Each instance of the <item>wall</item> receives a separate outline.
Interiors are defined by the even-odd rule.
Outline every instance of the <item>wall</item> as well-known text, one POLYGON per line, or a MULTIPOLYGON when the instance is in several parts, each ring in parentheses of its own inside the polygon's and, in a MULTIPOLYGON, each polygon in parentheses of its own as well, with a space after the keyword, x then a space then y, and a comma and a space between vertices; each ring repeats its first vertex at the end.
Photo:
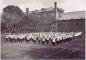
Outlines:
POLYGON ((37 32, 51 32, 49 31, 58 32, 74 32, 81 31, 85 32, 85 16, 84 11, 71 12, 65 13, 59 12, 61 16, 60 19, 62 20, 57 20, 59 19, 55 20, 55 18, 54 11, 47 11, 43 12, 38 12, 40 13, 36 12, 38 13, 33 13, 31 16, 33 17, 31 18, 35 20, 32 22, 36 21, 40 21, 36 23, 38 24, 35 25, 34 31, 37 32))
POLYGON ((85 17, 85 11, 76 11, 74 12, 68 12, 61 14, 61 18, 58 19, 60 20, 64 20, 77 19, 84 19, 85 17))
POLYGON ((54 22, 50 27, 52 28, 48 29, 55 32, 79 32, 80 31, 85 32, 85 19, 74 19, 70 20, 60 20, 56 22, 54 22))

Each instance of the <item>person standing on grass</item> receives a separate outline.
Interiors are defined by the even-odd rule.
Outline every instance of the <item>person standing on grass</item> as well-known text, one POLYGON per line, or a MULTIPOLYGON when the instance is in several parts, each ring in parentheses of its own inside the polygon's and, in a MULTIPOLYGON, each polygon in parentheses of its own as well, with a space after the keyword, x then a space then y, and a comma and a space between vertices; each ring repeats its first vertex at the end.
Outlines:
POLYGON ((60 40, 58 36, 55 40, 58 45, 60 40))
POLYGON ((65 39, 65 35, 63 35, 63 42, 64 44, 66 37, 65 39))
POLYGON ((46 35, 45 40, 48 45, 49 42, 49 38, 47 34, 46 35))
POLYGON ((5 41, 9 41, 9 35, 6 35, 5 39, 7 40, 5 41))
POLYGON ((40 38, 42 37, 38 37, 38 42, 40 43, 42 39, 40 38))
POLYGON ((14 39, 13 35, 10 35, 10 40, 12 43, 14 39))
POLYGON ((19 38, 19 42, 23 43, 22 42, 22 38, 23 40, 22 35, 20 35, 19 38))
POLYGON ((63 37, 59 36, 60 43, 62 43, 62 38, 63 37))
POLYGON ((52 38, 52 45, 55 46, 55 39, 56 39, 54 35, 52 38))
POLYGON ((44 46, 45 42, 45 38, 46 37, 42 36, 42 43, 44 46))
POLYGON ((38 39, 39 44, 42 40, 42 34, 39 34, 38 39))
POLYGON ((55 46, 55 37, 52 41, 53 46, 55 46))
POLYGON ((17 42, 17 35, 15 35, 15 42, 17 42))
POLYGON ((33 36, 33 42, 36 43, 36 36, 33 36))
POLYGON ((32 38, 28 35, 29 36, 26 36, 25 40, 27 43, 30 42, 30 38, 32 38))
POLYGON ((46 38, 47 45, 49 42, 49 38, 46 38))

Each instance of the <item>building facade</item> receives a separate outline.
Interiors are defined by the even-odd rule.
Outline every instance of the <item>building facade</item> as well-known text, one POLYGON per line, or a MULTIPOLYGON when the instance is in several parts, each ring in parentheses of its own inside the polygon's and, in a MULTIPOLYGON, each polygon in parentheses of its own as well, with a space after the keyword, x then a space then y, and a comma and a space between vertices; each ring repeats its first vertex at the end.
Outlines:
POLYGON ((64 10, 60 8, 57 7, 57 3, 55 1, 54 3, 54 9, 53 7, 47 8, 42 8, 41 10, 37 10, 33 11, 29 14, 29 17, 35 18, 36 22, 38 19, 40 22, 41 23, 37 23, 36 27, 33 29, 37 32, 47 32, 51 31, 56 32, 71 32, 75 31, 73 32, 81 31, 85 32, 85 11, 81 11, 71 12, 64 13, 64 10))

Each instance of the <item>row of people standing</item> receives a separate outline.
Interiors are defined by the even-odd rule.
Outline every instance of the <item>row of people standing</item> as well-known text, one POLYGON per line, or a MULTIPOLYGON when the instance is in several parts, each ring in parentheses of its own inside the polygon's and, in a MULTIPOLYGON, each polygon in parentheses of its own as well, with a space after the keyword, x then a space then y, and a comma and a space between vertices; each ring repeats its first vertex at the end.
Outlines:
POLYGON ((73 40, 74 37, 77 36, 81 35, 81 33, 80 32, 74 33, 75 32, 65 33, 55 33, 51 32, 49 33, 35 33, 21 34, 10 34, 6 35, 6 41, 15 42, 21 42, 22 44, 23 41, 30 42, 31 41, 35 43, 38 41, 38 42, 43 44, 43 46, 46 42, 48 44, 50 41, 54 47, 56 43, 57 44, 63 43, 68 41, 73 40))

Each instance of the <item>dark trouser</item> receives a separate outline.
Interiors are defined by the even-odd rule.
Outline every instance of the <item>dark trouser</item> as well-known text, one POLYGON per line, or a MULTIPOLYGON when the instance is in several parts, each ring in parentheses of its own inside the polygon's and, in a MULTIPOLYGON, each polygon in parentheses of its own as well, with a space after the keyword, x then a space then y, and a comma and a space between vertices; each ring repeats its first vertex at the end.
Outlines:
POLYGON ((29 42, 31 40, 27 39, 26 38, 26 42, 29 42))
POLYGON ((63 42, 67 41, 65 40, 67 39, 63 39, 63 42))
POLYGON ((59 44, 59 41, 56 41, 57 44, 59 44))
POLYGON ((29 39, 33 41, 31 42, 34 42, 34 39, 29 39))
POLYGON ((33 40, 34 43, 36 43, 36 40, 33 40))
POLYGON ((6 41, 9 41, 9 38, 6 38, 6 41))
POLYGON ((49 43, 49 40, 46 40, 47 44, 49 43))
POLYGON ((20 40, 21 44, 23 41, 21 38, 20 40))
POLYGON ((69 38, 71 40, 74 38, 69 38))
POLYGON ((40 40, 37 41, 40 43, 40 40))
POLYGON ((55 42, 52 42, 53 46, 55 46, 55 42))
POLYGON ((44 45, 44 41, 42 41, 43 46, 44 45))
POLYGON ((16 40, 13 38, 12 41, 13 42, 16 40))
POLYGON ((19 42, 22 43, 22 39, 19 39, 19 42))
POLYGON ((60 43, 62 43, 62 40, 60 40, 60 43))
POLYGON ((29 40, 33 42, 33 39, 30 38, 29 40))
POLYGON ((13 39, 11 38, 9 38, 10 42, 13 42, 13 39))
POLYGON ((68 38, 65 40, 69 42, 70 39, 68 38))
POLYGON ((17 39, 15 39, 15 42, 17 42, 17 39))

